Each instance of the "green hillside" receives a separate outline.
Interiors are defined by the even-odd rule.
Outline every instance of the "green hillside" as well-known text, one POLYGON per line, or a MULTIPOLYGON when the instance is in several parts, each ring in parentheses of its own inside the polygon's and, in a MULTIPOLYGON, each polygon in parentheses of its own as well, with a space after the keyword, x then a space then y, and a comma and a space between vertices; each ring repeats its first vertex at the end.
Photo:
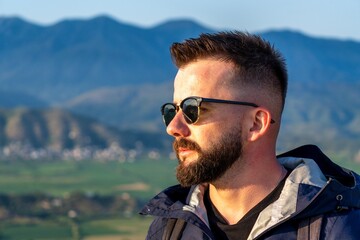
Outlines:
POLYGON ((161 190, 166 187, 176 183, 174 172, 176 161, 172 160, 143 160, 131 163, 121 163, 117 161, 108 162, 90 161, 7 161, 1 158, 0 167, 0 239, 22 240, 27 239, 47 240, 51 239, 66 240, 81 238, 91 240, 124 239, 140 240, 145 238, 147 229, 152 219, 140 217, 137 214, 144 203, 161 190), (76 217, 69 217, 71 211, 76 213, 76 217))
POLYGON ((64 196, 72 192, 78 191, 103 195, 120 194, 128 191, 133 197, 146 199, 152 196, 168 185, 175 184, 175 167, 178 161, 161 159, 163 160, 139 160, 135 162, 126 162, 122 163, 118 161, 101 162, 92 160, 74 161, 12 161, 0 160, 0 192, 12 194, 24 194, 36 192, 44 192, 56 196, 64 196))

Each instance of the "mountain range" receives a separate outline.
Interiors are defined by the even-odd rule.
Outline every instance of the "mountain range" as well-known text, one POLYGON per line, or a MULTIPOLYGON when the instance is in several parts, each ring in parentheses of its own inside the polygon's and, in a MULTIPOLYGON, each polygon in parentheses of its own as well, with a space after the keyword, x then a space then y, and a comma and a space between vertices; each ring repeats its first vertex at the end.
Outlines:
MULTIPOLYGON (((100 16, 87 20, 65 20, 50 26, 42 26, 28 22, 20 18, 0 18, 0 106, 11 112, 15 107, 28 108, 28 111, 42 111, 40 116, 53 111, 53 107, 88 120, 107 125, 113 132, 120 131, 134 132, 145 139, 154 139, 147 134, 155 134, 160 139, 166 139, 159 109, 161 103, 172 100, 172 80, 176 72, 169 54, 170 43, 194 37, 203 32, 213 32, 218 31, 189 20, 173 20, 148 28, 123 23, 106 16, 100 16)), ((287 62, 289 75, 289 91, 279 141, 279 152, 306 143, 317 144, 334 154, 354 157, 360 150, 360 101, 358 97, 360 90, 360 43, 355 41, 317 38, 295 31, 283 30, 257 33, 282 52, 287 62)), ((9 124, 3 121, 4 127, 9 124)))

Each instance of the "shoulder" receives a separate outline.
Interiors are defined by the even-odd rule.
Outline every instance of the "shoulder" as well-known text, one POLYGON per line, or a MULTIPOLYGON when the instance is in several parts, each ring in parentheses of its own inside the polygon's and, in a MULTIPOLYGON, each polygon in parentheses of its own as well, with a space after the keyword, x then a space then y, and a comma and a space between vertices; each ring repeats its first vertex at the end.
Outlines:
POLYGON ((162 236, 166 227, 167 221, 166 221, 167 219, 159 217, 156 217, 151 224, 148 230, 146 240, 157 239, 162 239, 162 236))
POLYGON ((353 210, 343 211, 335 213, 329 215, 324 218, 324 227, 323 229, 324 239, 360 239, 360 229, 359 225, 360 219, 360 209, 355 209, 353 210))

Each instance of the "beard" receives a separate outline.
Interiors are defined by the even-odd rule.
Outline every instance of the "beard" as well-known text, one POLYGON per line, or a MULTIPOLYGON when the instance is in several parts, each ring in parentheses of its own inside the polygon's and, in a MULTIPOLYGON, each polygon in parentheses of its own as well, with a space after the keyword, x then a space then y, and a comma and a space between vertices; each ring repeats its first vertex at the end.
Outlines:
POLYGON ((182 138, 176 139, 173 144, 174 150, 179 161, 179 164, 176 169, 176 178, 183 187, 190 187, 188 186, 204 183, 208 183, 213 182, 223 176, 228 169, 241 157, 242 151, 241 129, 233 129, 227 134, 223 134, 217 143, 209 145, 207 149, 210 150, 203 150, 196 142, 182 138), (195 160, 186 165, 185 163, 180 160, 178 149, 181 147, 198 152, 198 159, 195 160))

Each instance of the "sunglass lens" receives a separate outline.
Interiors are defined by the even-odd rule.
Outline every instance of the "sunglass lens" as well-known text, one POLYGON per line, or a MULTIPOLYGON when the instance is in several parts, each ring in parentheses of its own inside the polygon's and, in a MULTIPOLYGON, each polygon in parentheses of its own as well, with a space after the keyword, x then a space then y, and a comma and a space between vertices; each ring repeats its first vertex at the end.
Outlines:
POLYGON ((185 120, 190 124, 195 123, 198 119, 198 103, 196 99, 190 98, 188 99, 186 99, 182 104, 181 108, 185 117, 185 120))
POLYGON ((163 120, 166 126, 168 126, 175 116, 176 114, 176 107, 172 104, 164 104, 161 110, 162 110, 163 120))

